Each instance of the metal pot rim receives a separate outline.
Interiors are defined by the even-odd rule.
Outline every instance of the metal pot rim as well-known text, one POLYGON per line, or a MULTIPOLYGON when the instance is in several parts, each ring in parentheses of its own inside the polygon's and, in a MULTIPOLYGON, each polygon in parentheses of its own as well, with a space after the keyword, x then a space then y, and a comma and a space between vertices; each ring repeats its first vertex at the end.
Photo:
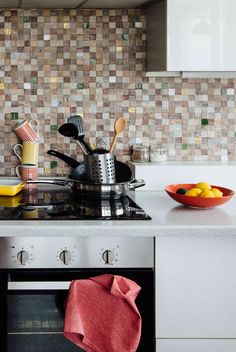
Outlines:
POLYGON ((83 184, 83 185, 100 186, 110 186, 121 185, 125 185, 135 182, 136 180, 137 179, 133 178, 129 181, 124 182, 108 183, 97 183, 86 181, 70 178, 66 178, 65 181, 69 181, 75 183, 83 184))

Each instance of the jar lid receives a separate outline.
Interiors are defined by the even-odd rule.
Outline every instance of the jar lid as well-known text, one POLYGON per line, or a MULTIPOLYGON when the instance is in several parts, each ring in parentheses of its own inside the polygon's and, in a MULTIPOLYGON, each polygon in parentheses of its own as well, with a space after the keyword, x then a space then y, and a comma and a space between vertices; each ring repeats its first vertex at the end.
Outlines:
POLYGON ((143 150, 147 150, 149 148, 148 145, 140 144, 134 144, 133 147, 133 149, 137 150, 141 150, 139 151, 143 150))
POLYGON ((155 151, 166 151, 167 150, 166 146, 165 146, 161 144, 157 144, 159 145, 154 145, 150 146, 150 150, 155 151))

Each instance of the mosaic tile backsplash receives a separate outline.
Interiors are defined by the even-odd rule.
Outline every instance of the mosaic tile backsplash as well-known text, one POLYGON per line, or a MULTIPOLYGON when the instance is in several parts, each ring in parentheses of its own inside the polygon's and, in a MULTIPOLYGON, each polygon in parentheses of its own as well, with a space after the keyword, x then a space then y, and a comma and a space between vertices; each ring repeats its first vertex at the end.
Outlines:
POLYGON ((85 138, 93 146, 109 146, 113 137, 113 127, 116 116, 124 116, 127 121, 127 128, 117 142, 115 152, 118 159, 125 161, 130 159, 131 146, 136 143, 153 144, 166 143, 170 160, 236 160, 236 79, 209 79, 151 78, 145 77, 146 40, 145 27, 145 13, 141 10, 126 9, 108 10, 50 10, 0 10, 0 175, 15 175, 14 169, 18 162, 12 148, 15 143, 19 142, 13 130, 22 121, 37 118, 40 124, 40 142, 39 175, 68 175, 69 169, 63 162, 51 157, 46 153, 48 149, 55 149, 78 159, 82 160, 82 154, 74 141, 63 137, 57 132, 59 126, 65 122, 69 116, 77 114, 82 115, 84 119, 85 138))

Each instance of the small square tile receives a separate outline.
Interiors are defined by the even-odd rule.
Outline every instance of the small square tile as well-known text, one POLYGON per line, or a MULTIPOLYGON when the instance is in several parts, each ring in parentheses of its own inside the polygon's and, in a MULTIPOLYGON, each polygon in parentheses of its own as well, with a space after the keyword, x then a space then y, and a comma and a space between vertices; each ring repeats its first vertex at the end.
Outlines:
POLYGON ((78 84, 77 82, 76 88, 79 89, 84 89, 84 83, 80 82, 78 84))
POLYGON ((162 89, 168 89, 169 87, 169 82, 163 82, 162 85, 162 89))
POLYGON ((169 92, 168 92, 170 96, 174 96, 175 94, 175 89, 169 89, 169 92))
POLYGON ((50 164, 50 169, 53 169, 57 167, 58 166, 58 162, 56 161, 51 161, 50 164))
POLYGON ((36 84, 38 80, 38 78, 34 76, 30 78, 30 82, 33 84, 36 84))
POLYGON ((50 35, 46 34, 45 34, 43 38, 44 40, 45 41, 51 40, 50 39, 50 35))
POLYGON ((47 167, 45 167, 44 170, 44 174, 51 174, 51 169, 47 167))
POLYGON ((134 107, 129 107, 129 113, 135 113, 136 112, 136 108, 134 107))
POLYGON ((11 120, 18 120, 18 114, 19 116, 18 112, 12 112, 11 115, 11 120))
POLYGON ((138 90, 138 89, 142 89, 142 83, 136 83, 135 85, 135 89, 138 90))
POLYGON ((58 126, 56 125, 51 125, 50 127, 50 131, 53 132, 57 132, 58 130, 58 126))
POLYGON ((11 35, 11 28, 5 28, 4 31, 5 35, 11 35))
POLYGON ((227 95, 234 95, 235 93, 234 89, 227 89, 227 95))
POLYGON ((50 77, 50 82, 53 83, 57 83, 58 79, 57 77, 50 77))
POLYGON ((90 23, 89 22, 85 22, 84 24, 83 22, 83 28, 90 28, 90 23))
POLYGON ((30 23, 31 21, 31 17, 29 16, 23 16, 23 22, 26 23, 30 23))
POLYGON ((201 144, 201 137, 195 137, 194 139, 194 143, 197 144, 201 144))
POLYGON ((24 89, 31 89, 31 83, 24 83, 24 89))
POLYGON ((111 83, 115 83, 116 81, 116 77, 114 76, 110 77, 109 78, 109 82, 111 83))
POLYGON ((181 149, 183 150, 187 150, 188 148, 188 144, 182 144, 181 149))
POLYGON ((135 22, 135 28, 142 28, 143 26, 142 22, 135 22))
POLYGON ((122 34, 122 38, 123 40, 128 41, 129 39, 129 35, 127 34, 122 34))
POLYGON ((201 125, 203 126, 207 126, 209 123, 208 119, 201 119, 201 125))

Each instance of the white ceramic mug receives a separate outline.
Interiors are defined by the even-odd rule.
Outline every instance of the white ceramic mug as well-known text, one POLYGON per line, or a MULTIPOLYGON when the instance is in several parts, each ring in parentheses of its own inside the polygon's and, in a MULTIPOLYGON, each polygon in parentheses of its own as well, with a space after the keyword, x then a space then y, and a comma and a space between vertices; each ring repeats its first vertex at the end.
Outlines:
POLYGON ((23 164, 27 164, 36 165, 38 164, 38 160, 39 144, 36 142, 34 142, 24 141, 23 144, 15 144, 13 148, 13 150, 16 155, 19 159, 22 165, 23 164))
POLYGON ((29 141, 36 142, 39 140, 39 136, 38 132, 39 128, 39 122, 37 119, 33 119, 29 121, 25 121, 15 128, 14 130, 17 136, 23 141, 29 141))

